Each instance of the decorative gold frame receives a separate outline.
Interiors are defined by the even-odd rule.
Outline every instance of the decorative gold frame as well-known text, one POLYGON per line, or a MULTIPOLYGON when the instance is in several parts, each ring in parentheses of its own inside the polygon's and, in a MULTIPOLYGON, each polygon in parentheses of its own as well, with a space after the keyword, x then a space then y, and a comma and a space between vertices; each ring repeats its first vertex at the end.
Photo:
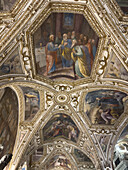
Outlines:
MULTIPOLYGON (((23 75, 8 75, 0 77, 0 87, 2 88, 9 87, 13 89, 17 96, 19 104, 19 121, 17 135, 13 154, 13 158, 10 165, 10 170, 16 169, 20 164, 24 154, 35 135, 47 122, 49 117, 57 113, 65 113, 71 116, 80 130, 80 137, 75 147, 85 152, 93 162, 96 166, 96 169, 105 169, 106 167, 113 168, 112 161, 113 159, 114 147, 119 136, 128 123, 128 117, 127 110, 128 106, 127 97, 125 101, 125 111, 114 125, 109 126, 101 125, 92 125, 84 115, 83 111, 84 99, 87 92, 99 89, 111 89, 121 91, 128 94, 128 82, 120 79, 104 78, 104 73, 109 62, 110 57, 113 51, 117 55, 119 59, 128 72, 128 37, 127 39, 128 32, 125 28, 128 24, 128 16, 123 14, 123 13, 117 4, 115 0, 69 0, 71 1, 63 0, 60 1, 56 0, 28 0, 26 1, 18 0, 10 12, 0 12, 0 35, 1 39, 0 44, 0 64, 4 63, 5 60, 8 59, 12 49, 19 46, 19 53, 24 73, 23 75), (52 12, 70 12, 84 15, 84 16, 99 37, 99 43, 96 56, 91 75, 89 78, 85 78, 74 81, 62 80, 57 80, 53 81, 47 78, 36 75, 33 51, 34 50, 32 37, 34 33, 52 12), (24 121, 24 107, 23 94, 19 87, 20 86, 31 87, 38 90, 40 94, 41 106, 40 110, 30 122, 24 121), (95 138, 95 134, 104 135, 111 135, 111 138, 108 144, 109 149, 106 156, 107 166, 105 163, 100 149, 95 138), (27 49, 29 56, 29 63, 30 69, 26 70, 26 64, 24 61, 24 57, 23 49, 27 49), (57 96, 62 94, 68 97, 66 101, 59 101, 57 96), (24 137, 20 140, 21 133, 24 137), (86 152, 87 148, 88 152, 86 152)), ((64 145, 73 145, 73 143, 69 142, 64 145)), ((63 139, 59 139, 59 141, 63 141, 63 139)))

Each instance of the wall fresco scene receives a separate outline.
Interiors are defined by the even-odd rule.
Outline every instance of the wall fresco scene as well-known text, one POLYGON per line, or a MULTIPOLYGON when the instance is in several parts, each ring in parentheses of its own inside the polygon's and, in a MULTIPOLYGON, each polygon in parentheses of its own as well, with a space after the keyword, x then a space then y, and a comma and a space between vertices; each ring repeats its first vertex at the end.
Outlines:
POLYGON ((89 158, 88 156, 87 156, 81 151, 77 149, 74 149, 74 154, 78 162, 92 162, 89 158))
POLYGON ((104 76, 108 78, 115 78, 124 80, 128 81, 128 72, 121 62, 113 52, 111 59, 110 57, 110 60, 108 64, 108 66, 105 72, 105 75, 104 76))
POLYGON ((77 149, 74 149, 74 152, 75 158, 80 165, 82 164, 86 167, 83 169, 90 169, 95 170, 95 166, 94 165, 88 156, 85 155, 87 154, 85 154, 81 151, 77 149))
POLYGON ((39 92, 36 90, 32 88, 28 87, 24 87, 22 86, 21 88, 23 91, 25 103, 25 120, 31 120, 36 114, 39 110, 40 108, 40 99, 39 92))
POLYGON ((123 98, 127 96, 126 95, 125 93, 114 90, 96 90, 98 91, 93 91, 88 93, 85 98, 84 111, 85 113, 89 118, 92 124, 114 124, 115 122, 120 116, 123 113, 124 109, 123 98))
POLYGON ((0 67, 0 77, 1 75, 12 74, 22 74, 23 73, 20 61, 20 57, 18 51, 19 50, 15 50, 10 56, 8 60, 7 58, 7 62, 6 60, 0 67))
POLYGON ((98 42, 98 37, 86 20, 83 15, 70 13, 52 13, 35 33, 33 37, 35 49, 34 50, 35 53, 36 67, 37 74, 41 75, 46 76, 52 79, 60 78, 64 78, 73 79, 73 80, 90 76, 96 53, 98 42))
POLYGON ((74 142, 77 142, 79 134, 79 130, 75 124, 72 120, 68 115, 59 113, 59 114, 54 115, 48 122, 43 129, 43 135, 44 141, 51 140, 55 138, 56 137, 62 137, 68 140, 70 140, 74 142))

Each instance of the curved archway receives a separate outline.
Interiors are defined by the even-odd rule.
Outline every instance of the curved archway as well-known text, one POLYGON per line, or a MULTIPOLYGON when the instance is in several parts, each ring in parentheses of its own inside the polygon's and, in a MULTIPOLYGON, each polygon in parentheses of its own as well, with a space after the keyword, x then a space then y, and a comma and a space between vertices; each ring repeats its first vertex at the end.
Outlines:
POLYGON ((8 153, 12 153, 14 148, 15 141, 17 133, 18 123, 18 101, 17 97, 15 93, 11 88, 7 87, 5 89, 1 89, 0 92, 0 125, 1 123, 0 130, 0 146, 1 144, 0 157, 8 153))

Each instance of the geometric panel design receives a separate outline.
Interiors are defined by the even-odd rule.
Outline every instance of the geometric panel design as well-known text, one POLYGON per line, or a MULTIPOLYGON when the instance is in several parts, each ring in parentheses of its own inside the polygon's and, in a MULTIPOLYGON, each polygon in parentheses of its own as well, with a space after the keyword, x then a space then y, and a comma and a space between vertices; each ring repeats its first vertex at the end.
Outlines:
POLYGON ((105 73, 104 77, 109 78, 115 78, 125 80, 127 81, 128 79, 128 72, 124 67, 120 60, 119 60, 115 54, 116 53, 112 53, 112 55, 110 59, 107 67, 105 73))
POLYGON ((38 161, 43 155, 43 147, 41 147, 36 150, 34 152, 31 156, 32 156, 32 162, 38 161))
POLYGON ((48 141, 48 140, 52 141, 55 137, 62 137, 68 140, 70 140, 74 142, 77 142, 79 134, 79 130, 75 124, 69 116, 65 114, 59 114, 61 113, 54 115, 45 126, 43 129, 43 135, 44 141, 48 141))
POLYGON ((63 78, 61 77, 72 79, 77 79, 86 77, 90 76, 92 66, 95 58, 98 42, 98 37, 86 20, 83 15, 70 13, 52 13, 46 20, 38 29, 34 34, 35 57, 37 74, 46 76, 52 79, 59 78, 63 78))
POLYGON ((106 157, 109 143, 110 141, 111 136, 109 135, 107 135, 95 134, 95 136, 97 140, 100 147, 101 150, 102 148, 102 151, 105 157, 106 157))
POLYGON ((5 60, 5 63, 0 66, 0 75, 13 74, 22 74, 23 73, 21 65, 20 58, 18 51, 19 50, 16 50, 12 53, 11 54, 9 58, 9 60, 8 58, 6 62, 5 60))
POLYGON ((96 90, 98 91, 93 91, 88 93, 85 98, 84 111, 85 113, 89 118, 92 124, 114 124, 115 122, 120 116, 123 113, 124 109, 123 101, 122 101, 125 96, 126 98, 126 94, 125 93, 114 90, 96 90))

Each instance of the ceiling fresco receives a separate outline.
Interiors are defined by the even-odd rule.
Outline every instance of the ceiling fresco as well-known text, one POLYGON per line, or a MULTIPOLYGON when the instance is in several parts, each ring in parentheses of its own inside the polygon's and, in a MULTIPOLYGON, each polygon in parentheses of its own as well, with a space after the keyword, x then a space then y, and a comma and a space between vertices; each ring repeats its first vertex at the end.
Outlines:
POLYGON ((34 34, 34 39, 36 67, 37 74, 46 76, 52 79, 61 78, 77 79, 86 77, 90 77, 91 71, 95 57, 98 43, 98 37, 86 20, 83 15, 70 13, 52 13, 40 27, 34 34))
POLYGON ((118 91, 110 90, 96 90, 98 91, 93 91, 88 93, 85 98, 85 102, 84 109, 85 114, 88 116, 92 124, 110 124, 110 125, 115 123, 115 122, 120 116, 123 113, 124 109, 123 98, 126 97, 126 94, 118 91))
POLYGON ((15 3, 17 1, 15 0, 0 0, 0 12, 3 11, 9 11, 15 3))
POLYGON ((109 78, 116 78, 120 79, 125 80, 127 81, 128 79, 128 72, 124 66, 123 66, 121 62, 113 52, 112 55, 110 59, 104 75, 104 77, 109 78))
POLYGON ((1 75, 14 74, 23 74, 23 71, 21 65, 20 58, 18 50, 19 49, 15 50, 14 50, 9 57, 0 67, 0 77, 1 75))
MULTIPOLYGON (((78 162, 91 162, 92 163, 92 161, 81 151, 77 149, 74 149, 74 154, 78 162)), ((93 165, 94 164, 92 164, 92 165, 93 165)))
POLYGON ((128 157, 127 135, 128 129, 128 60, 127 56, 128 52, 128 27, 127 2, 117 0, 78 0, 62 1, 54 0, 34 0, 28 1, 1 0, 0 5, 0 104, 0 159, 4 154, 9 152, 13 154, 12 160, 5 170, 58 170, 95 170, 116 170, 125 170, 128 157))
POLYGON ((60 114, 62 113, 58 114, 57 114, 53 116, 45 126, 43 129, 43 135, 44 141, 50 140, 50 141, 56 137, 63 137, 74 142, 77 142, 80 131, 79 130, 75 124, 68 115, 64 114, 60 114))

